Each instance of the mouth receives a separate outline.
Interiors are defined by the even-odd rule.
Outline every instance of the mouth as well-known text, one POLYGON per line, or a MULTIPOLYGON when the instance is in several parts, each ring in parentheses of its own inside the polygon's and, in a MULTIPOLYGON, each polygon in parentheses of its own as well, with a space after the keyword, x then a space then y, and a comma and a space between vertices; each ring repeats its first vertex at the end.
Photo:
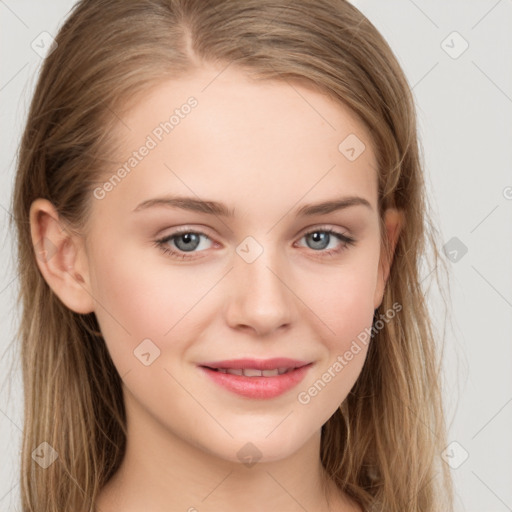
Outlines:
POLYGON ((305 361, 299 361, 286 358, 278 358, 270 360, 241 360, 221 361, 213 363, 206 363, 198 365, 201 370, 208 375, 212 381, 231 392, 247 398, 260 399, 268 399, 276 397, 288 391, 302 381, 306 374, 314 363, 305 361))
POLYGON ((260 370, 253 368, 215 368, 204 366, 203 367, 213 371, 219 372, 227 374, 249 377, 273 377, 284 374, 289 373, 297 369, 297 367, 284 367, 272 369, 264 370, 260 370))
POLYGON ((284 357, 278 357, 274 358, 264 359, 246 358, 198 363, 201 366, 216 370, 243 370, 266 371, 278 371, 279 374, 298 368, 311 364, 311 362, 307 360, 301 360, 284 357))

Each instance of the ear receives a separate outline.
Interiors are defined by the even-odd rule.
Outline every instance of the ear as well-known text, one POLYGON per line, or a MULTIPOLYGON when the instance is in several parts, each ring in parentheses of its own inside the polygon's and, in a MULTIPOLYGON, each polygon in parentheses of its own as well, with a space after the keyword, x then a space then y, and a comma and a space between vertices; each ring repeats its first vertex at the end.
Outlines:
POLYGON ((374 309, 378 308, 382 302, 385 288, 389 275, 395 249, 401 229, 404 223, 404 219, 403 212, 394 208, 390 208, 385 211, 383 221, 385 228, 385 234, 388 244, 381 244, 381 249, 378 274, 377 282, 374 299, 374 309))
POLYGON ((45 199, 38 198, 31 204, 29 216, 32 242, 34 246, 37 265, 46 281, 53 291, 68 308, 77 313, 84 314, 92 312, 94 308, 94 301, 90 292, 88 266, 82 238, 71 231, 61 219, 52 203, 45 199))

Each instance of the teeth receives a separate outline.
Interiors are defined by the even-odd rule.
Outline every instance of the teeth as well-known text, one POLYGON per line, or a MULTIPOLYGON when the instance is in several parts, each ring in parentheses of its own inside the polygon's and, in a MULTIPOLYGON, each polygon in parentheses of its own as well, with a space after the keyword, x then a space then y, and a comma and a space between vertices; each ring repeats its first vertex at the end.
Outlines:
POLYGON ((243 369, 243 375, 248 377, 263 376, 263 372, 261 370, 253 369, 243 369))
POLYGON ((243 374, 243 370, 241 369, 229 369, 225 372, 234 375, 241 375, 243 374))
POLYGON ((268 377, 272 377, 284 374, 294 370, 294 368, 278 368, 269 370, 247 369, 228 369, 218 368, 217 371, 224 373, 241 376, 242 375, 248 377, 262 377, 260 376, 268 377))

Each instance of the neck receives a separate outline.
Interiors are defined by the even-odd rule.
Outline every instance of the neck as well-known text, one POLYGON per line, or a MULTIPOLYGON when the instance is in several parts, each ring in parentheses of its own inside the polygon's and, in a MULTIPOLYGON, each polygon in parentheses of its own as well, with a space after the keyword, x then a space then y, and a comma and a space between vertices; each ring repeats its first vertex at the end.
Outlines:
MULTIPOLYGON (((189 512, 207 512, 211 511, 236 512, 243 510, 249 512, 261 511, 263 503, 266 511, 309 512, 351 512, 360 510, 327 477, 320 462, 320 431, 311 437, 300 449, 285 459, 269 461, 264 456, 253 464, 226 460, 191 444, 181 437, 171 432, 144 411, 137 410, 130 414, 130 408, 136 406, 128 400, 127 404, 128 432, 126 452, 120 468, 101 491, 96 504, 97 512, 133 512, 148 509, 154 512, 165 512, 177 510, 189 512)), ((246 445, 247 454, 251 454, 251 445, 246 445)))

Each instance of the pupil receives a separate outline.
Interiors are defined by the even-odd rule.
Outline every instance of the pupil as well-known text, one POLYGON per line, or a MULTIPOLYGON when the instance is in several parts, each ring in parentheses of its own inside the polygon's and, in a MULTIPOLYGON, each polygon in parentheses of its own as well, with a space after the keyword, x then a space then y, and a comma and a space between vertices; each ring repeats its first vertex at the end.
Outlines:
POLYGON ((199 242, 199 238, 197 234, 193 233, 186 233, 181 235, 177 238, 175 242, 178 248, 185 251, 190 250, 194 250, 197 246, 199 242), (190 244, 192 241, 192 247, 190 244), (181 243, 183 240, 184 244, 181 243))
POLYGON ((310 235, 315 245, 316 246, 312 248, 321 249, 325 248, 328 244, 329 233, 319 232, 315 232, 310 235), (325 243, 327 240, 327 244, 325 243))

